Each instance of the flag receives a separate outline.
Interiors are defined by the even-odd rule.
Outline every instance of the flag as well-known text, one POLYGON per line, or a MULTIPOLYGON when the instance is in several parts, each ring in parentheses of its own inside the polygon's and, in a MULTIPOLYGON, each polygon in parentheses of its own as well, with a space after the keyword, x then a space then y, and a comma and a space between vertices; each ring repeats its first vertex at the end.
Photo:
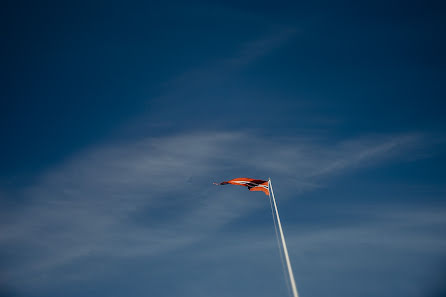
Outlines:
POLYGON ((219 183, 213 183, 216 185, 224 185, 228 184, 239 185, 248 187, 249 191, 261 191, 265 193, 265 194, 269 196, 269 194, 268 181, 261 180, 257 179, 245 178, 237 178, 219 183))

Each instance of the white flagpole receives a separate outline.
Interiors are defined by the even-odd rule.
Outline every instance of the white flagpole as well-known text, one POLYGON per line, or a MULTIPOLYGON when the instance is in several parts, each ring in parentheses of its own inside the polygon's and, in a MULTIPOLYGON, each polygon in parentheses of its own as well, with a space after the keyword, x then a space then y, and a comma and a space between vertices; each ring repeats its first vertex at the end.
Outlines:
POLYGON ((269 190, 273 199, 274 205, 281 237, 282 244, 285 257, 288 270, 288 272, 293 293, 294 297, 298 297, 298 294, 296 285, 291 265, 285 240, 278 211, 275 199, 271 182, 271 181, 270 177, 268 181, 269 183, 269 190))

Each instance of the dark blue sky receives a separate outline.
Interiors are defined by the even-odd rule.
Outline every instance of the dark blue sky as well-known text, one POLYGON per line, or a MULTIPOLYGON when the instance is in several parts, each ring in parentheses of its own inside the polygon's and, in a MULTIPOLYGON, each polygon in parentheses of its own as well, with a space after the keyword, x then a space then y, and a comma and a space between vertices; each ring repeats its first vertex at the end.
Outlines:
POLYGON ((263 195, 235 187, 215 188, 211 182, 239 177, 272 178, 301 296, 444 296, 446 268, 446 172, 445 90, 446 72, 446 9, 439 1, 314 1, 307 3, 225 1, 221 2, 79 1, 5 1, 0 12, 1 35, 0 180, 0 296, 286 296, 287 288, 283 279, 268 202, 263 195))

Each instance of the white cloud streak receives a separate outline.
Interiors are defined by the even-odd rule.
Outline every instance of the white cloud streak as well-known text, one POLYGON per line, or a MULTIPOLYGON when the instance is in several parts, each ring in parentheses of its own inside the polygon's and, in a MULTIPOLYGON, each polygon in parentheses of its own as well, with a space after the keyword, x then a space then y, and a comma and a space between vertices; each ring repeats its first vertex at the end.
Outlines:
MULTIPOLYGON (((344 211, 343 215, 351 218, 361 214, 361 221, 353 224, 349 221, 342 225, 331 226, 327 223, 309 231, 298 225, 287 225, 287 242, 301 295, 324 296, 331 294, 337 296, 425 296, 430 294, 438 284, 437 276, 442 273, 442 261, 446 256, 446 240, 443 235, 446 224, 446 208, 421 207, 381 206, 371 205, 367 209, 359 210, 357 208, 344 211)), ((221 247, 217 244, 210 247, 203 262, 214 257, 228 259, 242 255, 256 254, 274 275, 280 275, 275 241, 271 237, 265 236, 265 225, 252 227, 249 232, 241 235, 229 234, 238 245, 221 247), (277 257, 266 257, 273 254, 277 257)))
POLYGON ((11 255, 6 274, 12 283, 25 279, 29 286, 43 285, 42 275, 51 274, 56 278, 57 269, 69 266, 93 255, 114 258, 148 256, 167 252, 190 245, 254 209, 265 206, 254 200, 240 198, 246 193, 230 188, 222 189, 211 186, 211 181, 242 176, 253 176, 259 178, 270 176, 280 179, 295 191, 308 190, 317 185, 319 177, 333 175, 381 161, 397 158, 408 153, 419 144, 419 135, 397 135, 389 137, 373 137, 327 145, 312 139, 270 139, 257 137, 252 133, 207 133, 203 132, 144 139, 124 144, 107 144, 81 153, 65 163, 42 174, 33 186, 22 191, 27 204, 11 216, 10 220, 0 227, 0 249, 11 255))

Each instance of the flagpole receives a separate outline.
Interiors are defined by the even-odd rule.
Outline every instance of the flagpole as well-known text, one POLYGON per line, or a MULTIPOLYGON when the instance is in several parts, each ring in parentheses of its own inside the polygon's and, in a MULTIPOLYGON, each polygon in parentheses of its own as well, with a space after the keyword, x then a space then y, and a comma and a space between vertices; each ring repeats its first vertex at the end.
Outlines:
POLYGON ((274 206, 277 218, 277 220, 280 232, 283 249, 285 257, 288 270, 288 272, 293 293, 294 297, 298 297, 298 294, 296 285, 290 261, 286 244, 284 236, 278 211, 271 182, 271 181, 270 177, 268 180, 270 193, 273 199, 274 206))

